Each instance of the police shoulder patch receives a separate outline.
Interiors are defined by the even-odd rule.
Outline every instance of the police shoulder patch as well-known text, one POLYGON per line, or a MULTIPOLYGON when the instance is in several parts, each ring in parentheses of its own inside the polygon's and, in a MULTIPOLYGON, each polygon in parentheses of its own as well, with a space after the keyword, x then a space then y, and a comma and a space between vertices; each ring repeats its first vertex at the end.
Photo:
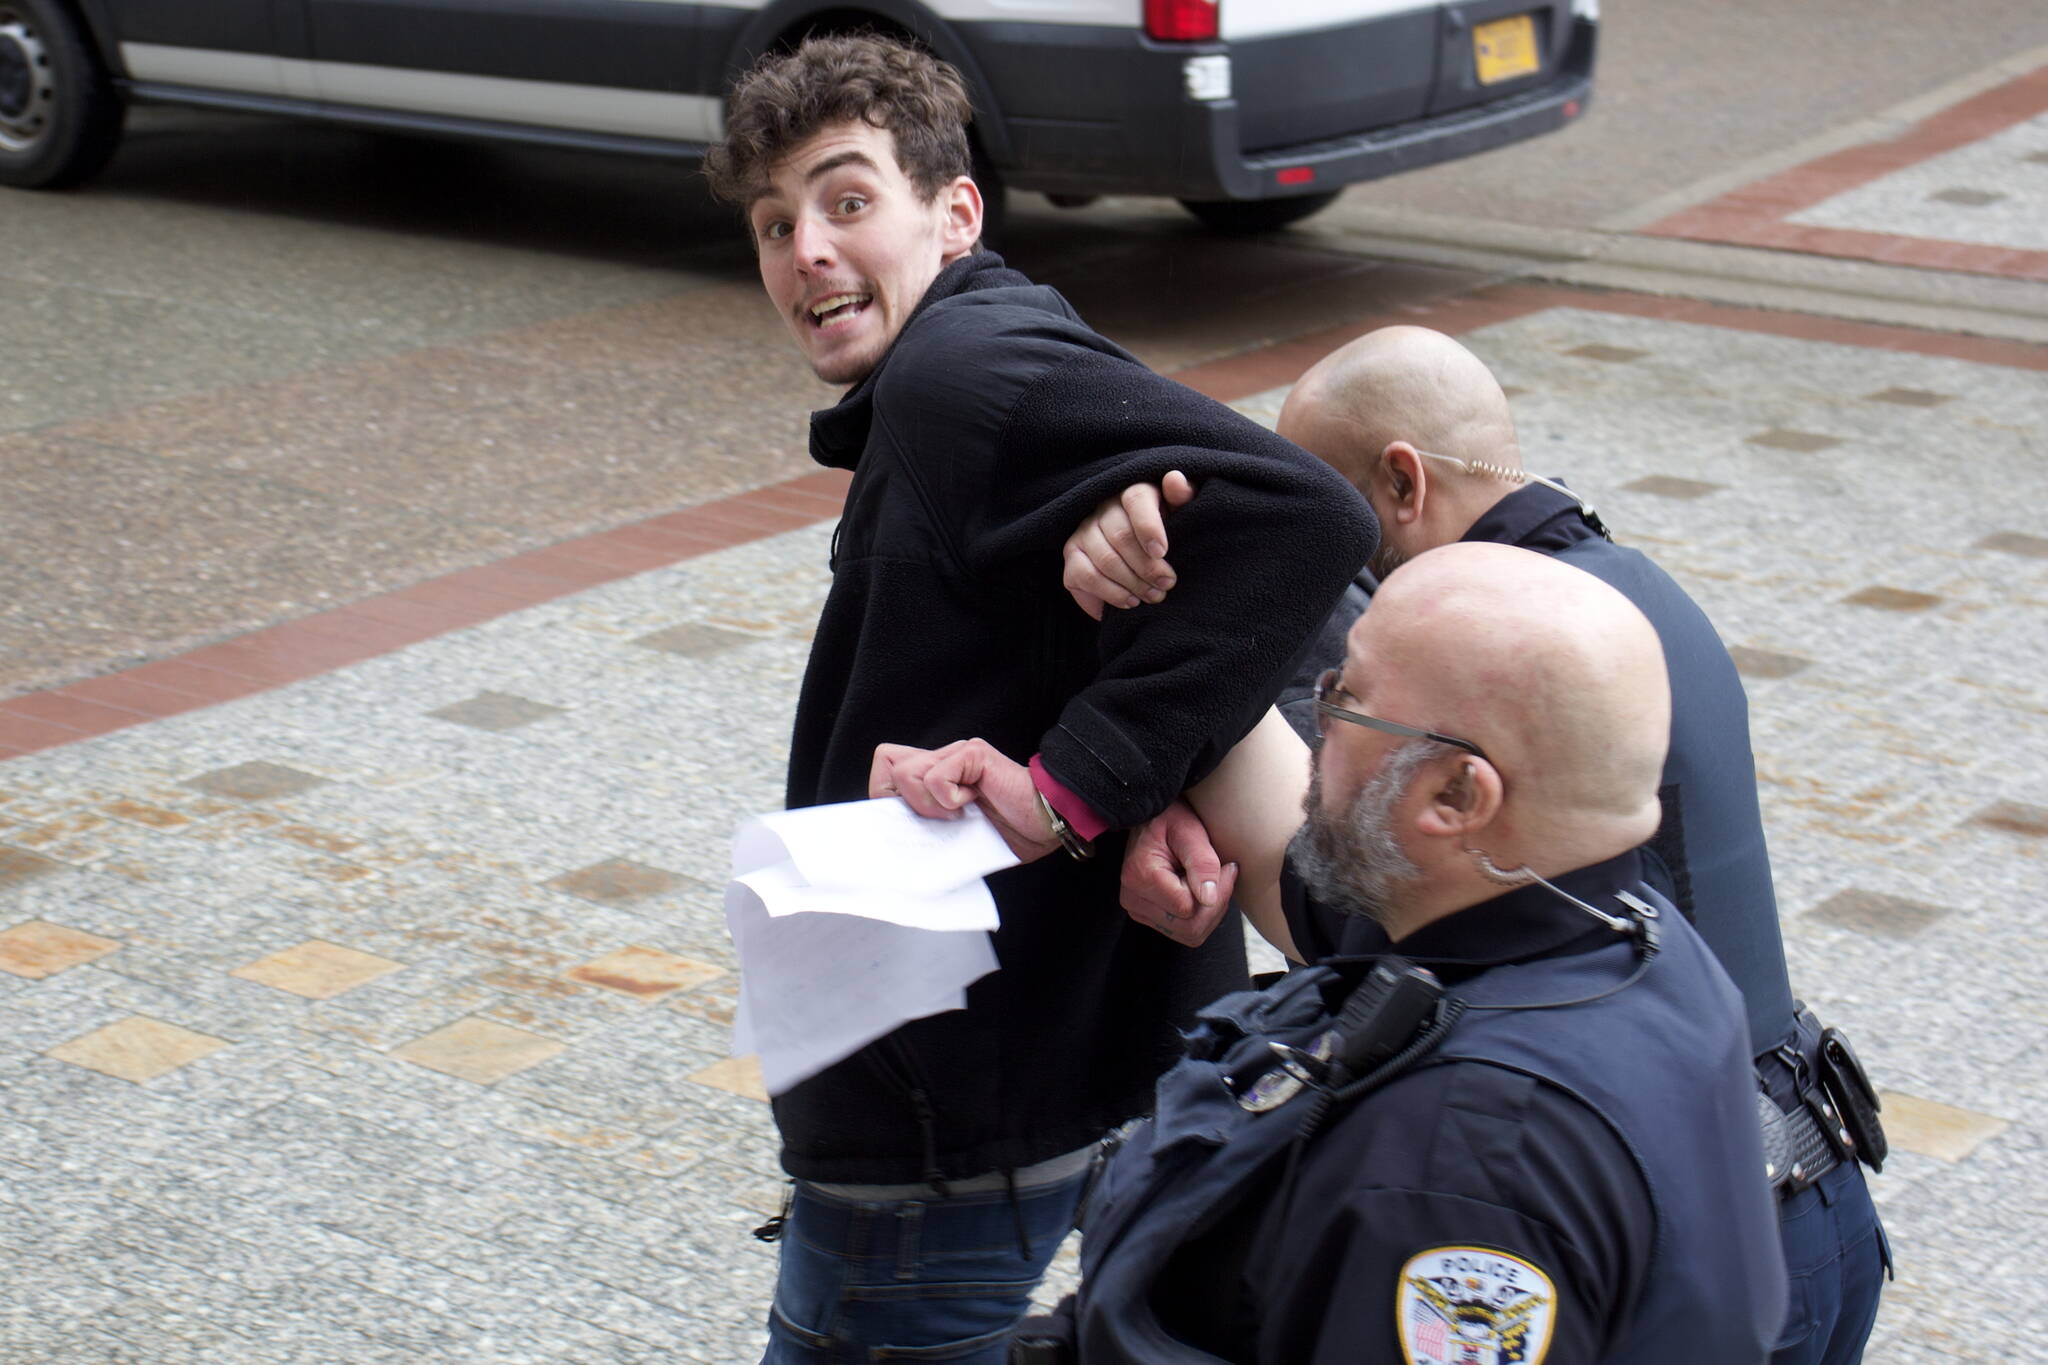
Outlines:
POLYGON ((1397 1329, 1407 1365, 1542 1365, 1554 1333, 1556 1294, 1550 1275, 1529 1261, 1501 1251, 1475 1246, 1442 1246, 1415 1254, 1401 1268, 1395 1308, 1397 1329))

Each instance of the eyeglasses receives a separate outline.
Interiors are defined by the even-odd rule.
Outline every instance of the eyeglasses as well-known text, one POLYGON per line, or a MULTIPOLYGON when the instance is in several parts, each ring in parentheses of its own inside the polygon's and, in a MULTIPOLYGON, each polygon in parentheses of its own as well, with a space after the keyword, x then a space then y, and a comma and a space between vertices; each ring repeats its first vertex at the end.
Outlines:
POLYGON ((1398 736, 1425 739, 1458 748, 1490 762, 1488 757, 1478 745, 1467 740, 1367 715, 1331 701, 1330 696, 1344 692, 1339 683, 1341 672, 1339 668, 1327 668, 1319 675, 1314 688, 1313 699, 1320 734, 1326 729, 1325 718, 1335 718, 1398 736))

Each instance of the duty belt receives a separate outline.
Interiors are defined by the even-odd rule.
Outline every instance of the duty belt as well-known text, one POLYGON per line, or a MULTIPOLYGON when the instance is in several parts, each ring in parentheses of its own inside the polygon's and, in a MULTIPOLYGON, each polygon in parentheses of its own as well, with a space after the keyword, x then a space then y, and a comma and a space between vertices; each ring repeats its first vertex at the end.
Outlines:
POLYGON ((1757 1095, 1758 1114, 1763 1136, 1766 1177, 1780 1196, 1789 1196, 1806 1189, 1841 1163, 1840 1155, 1813 1112, 1802 1102, 1787 1112, 1760 1089, 1757 1095))
POLYGON ((1879 1100, 1851 1046, 1839 1030, 1824 1027, 1801 1005, 1794 1038, 1767 1054, 1790 1069, 1794 1093, 1790 1107, 1782 1107, 1770 1096, 1767 1078, 1759 1071, 1758 1114, 1764 1145, 1766 1178, 1780 1195, 1789 1196, 1804 1190, 1842 1163, 1858 1159, 1880 1171, 1888 1149, 1878 1116, 1879 1100))

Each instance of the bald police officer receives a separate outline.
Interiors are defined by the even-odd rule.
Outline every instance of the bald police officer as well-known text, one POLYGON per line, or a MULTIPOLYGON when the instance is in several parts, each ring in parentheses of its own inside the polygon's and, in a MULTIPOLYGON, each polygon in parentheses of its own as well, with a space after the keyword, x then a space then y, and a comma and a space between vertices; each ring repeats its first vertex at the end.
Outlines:
MULTIPOLYGON (((1328 732, 1314 758, 1274 714, 1189 796, 1241 873, 1238 898, 1269 912, 1283 901, 1376 924, 1390 951, 1297 971, 1269 992, 1228 997, 1205 1012, 1188 1057, 1160 1083, 1157 1110, 1110 1163, 1090 1203, 1074 1324, 1082 1363, 1573 1360, 1752 1365, 1765 1359, 1784 1312, 1785 1284, 1749 1093, 1753 1082, 1739 997, 1698 937, 1644 879, 1639 845, 1655 830, 1670 703, 1658 637, 1638 610, 1592 575, 1518 548, 1464 544, 1422 555, 1387 579, 1314 702, 1328 732)), ((979 799, 1000 823, 1028 817, 1028 774, 969 743, 891 765, 890 785, 929 814, 979 799)))
MULTIPOLYGON (((1506 397, 1482 362, 1454 340, 1425 328, 1384 328, 1335 351, 1303 375, 1280 412, 1279 431, 1322 458, 1365 494, 1382 520, 1382 547, 1333 615, 1281 709, 1304 735, 1313 723, 1312 680, 1341 655, 1343 635, 1362 609, 1373 577, 1430 548, 1464 541, 1513 544, 1583 568, 1615 587, 1647 615, 1659 633, 1674 699, 1670 752, 1658 785, 1662 814, 1646 865, 1649 878, 1695 925, 1743 994, 1774 1159, 1770 1164, 1793 1293, 1773 1365, 1853 1365, 1872 1327, 1888 1252, 1863 1176, 1828 1111, 1846 1119, 1823 1080, 1854 1091, 1858 1076, 1837 1073, 1817 1020, 1796 1006, 1790 989, 1757 793, 1743 685, 1710 622, 1676 583, 1640 552, 1616 545, 1577 494, 1525 472, 1506 397)), ((1161 594, 1166 534, 1149 487, 1101 509, 1067 544, 1067 583, 1086 608, 1129 601, 1133 584, 1161 594)), ((1203 927, 1186 884, 1200 886, 1214 857, 1184 806, 1132 843, 1124 895, 1136 915, 1192 941, 1203 927)), ((1360 919, 1296 911, 1274 930, 1298 958, 1376 951, 1385 941, 1377 927, 1360 919)), ((1856 1151, 1875 1166, 1883 1155, 1874 1120, 1856 1151)), ((1177 480, 1168 500, 1186 501, 1193 490, 1177 480)))

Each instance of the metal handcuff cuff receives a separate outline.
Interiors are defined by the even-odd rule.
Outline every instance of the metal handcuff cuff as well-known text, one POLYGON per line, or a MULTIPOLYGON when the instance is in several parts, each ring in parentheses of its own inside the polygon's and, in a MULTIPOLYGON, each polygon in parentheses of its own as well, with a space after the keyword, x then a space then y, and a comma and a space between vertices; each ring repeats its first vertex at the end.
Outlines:
POLYGON ((1095 850, 1091 841, 1082 837, 1058 812, 1051 804, 1042 790, 1034 788, 1039 807, 1047 818, 1053 833, 1063 850, 1071 857, 1077 860, 1085 860, 1093 857, 1095 850))

